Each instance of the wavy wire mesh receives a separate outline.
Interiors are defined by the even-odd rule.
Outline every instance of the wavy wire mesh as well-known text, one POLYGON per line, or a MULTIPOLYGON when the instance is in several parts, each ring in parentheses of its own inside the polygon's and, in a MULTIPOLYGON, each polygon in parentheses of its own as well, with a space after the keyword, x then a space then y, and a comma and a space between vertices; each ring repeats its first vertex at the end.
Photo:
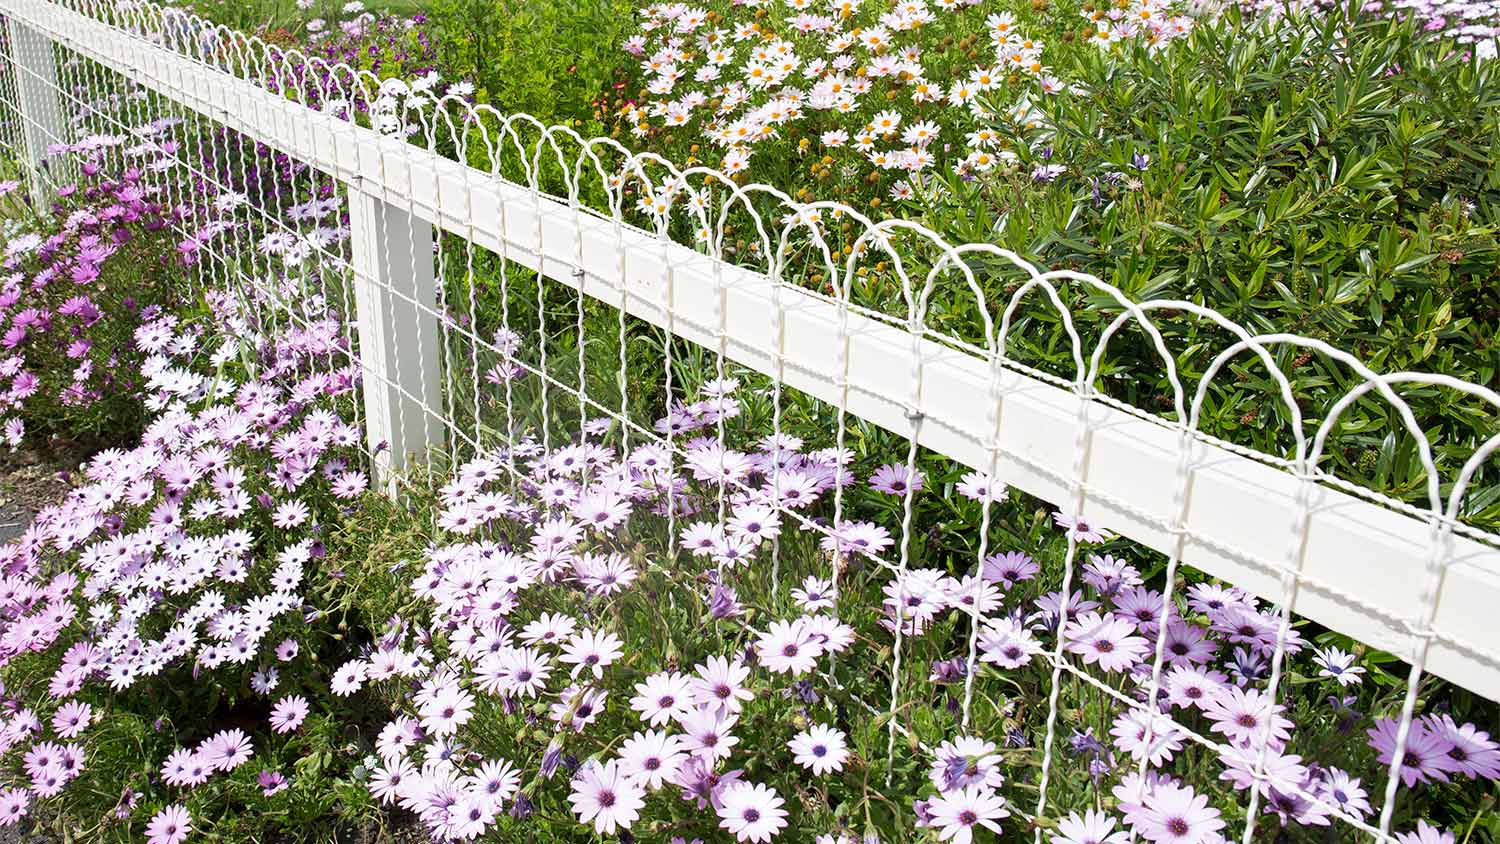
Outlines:
MULTIPOLYGON (((1399 385, 1441 386, 1500 409, 1494 391, 1437 374, 1377 374, 1329 343, 1282 333, 1257 334, 1200 305, 1179 299, 1136 303, 1095 277, 1068 271, 1041 272, 1010 252, 985 244, 951 245, 916 223, 873 219, 837 203, 802 203, 769 186, 666 160, 433 92, 433 82, 404 83, 298 54, 159 5, 76 0, 64 5, 102 23, 143 58, 161 47, 302 104, 310 133, 319 114, 408 142, 381 148, 379 177, 323 171, 228 124, 238 104, 228 97, 218 112, 192 109, 55 32, 9 17, 1 82, 5 144, 40 183, 69 184, 77 168, 133 168, 143 190, 168 198, 191 285, 207 294, 236 297, 241 322, 225 328, 252 337, 307 331, 326 338, 328 376, 362 379, 364 395, 347 410, 369 433, 369 459, 391 484, 435 489, 446 467, 483 454, 500 454, 519 491, 527 482, 526 458, 561 450, 610 429, 622 453, 645 444, 707 472, 717 517, 757 490, 725 465, 732 436, 756 430, 713 408, 736 380, 776 449, 800 432, 823 431, 839 475, 852 442, 887 436, 904 445, 906 477, 955 465, 920 445, 934 424, 923 379, 929 344, 981 360, 990 376, 983 403, 988 460, 978 481, 987 492, 1005 460, 1025 463, 1026 454, 1003 453, 997 436, 1009 400, 1006 373, 1018 372, 1078 397, 1071 473, 1052 473, 1070 497, 1056 503, 1068 529, 1052 616, 1057 639, 1041 656, 1051 665, 1035 804, 1006 806, 1029 821, 1058 816, 1049 794, 1057 779, 1075 779, 1057 748, 1067 714, 1091 696, 1123 705, 1143 733, 1133 766, 1144 779, 1163 744, 1194 744, 1250 785, 1241 841, 1253 841, 1263 800, 1284 814, 1316 810, 1378 840, 1388 840, 1429 650, 1438 641, 1482 658, 1489 643, 1460 641, 1433 628, 1455 534, 1493 544, 1498 537, 1461 521, 1464 496, 1500 440, 1491 436, 1445 474, 1399 385), (1195 445, 1206 443, 1284 469, 1298 480, 1293 522, 1263 528, 1285 531, 1285 551, 1274 567, 1275 636, 1258 692, 1265 716, 1254 739, 1238 745, 1201 733, 1146 703, 1165 694, 1168 636, 1155 634, 1141 697, 1103 681, 1068 646, 1089 529, 1084 514, 1098 405, 1168 427, 1178 442, 1154 623, 1158 632, 1176 613, 1189 544, 1195 445), (1316 490, 1331 487, 1360 495, 1429 525, 1429 552, 1411 615, 1385 619, 1407 634, 1409 666, 1379 813, 1374 824, 1305 779, 1292 782, 1270 766, 1288 652, 1304 645, 1293 623, 1304 590, 1324 588, 1302 570, 1316 490), (1426 477, 1416 506, 1320 471, 1341 415, 1372 393, 1385 401, 1415 443, 1426 477), (896 328, 910 344, 908 392, 882 397, 904 408, 904 423, 880 435, 850 411, 851 321, 896 328), (1263 385, 1287 416, 1280 457, 1201 429, 1215 376, 1248 354, 1265 366, 1263 385), (433 155, 460 162, 464 198, 503 182, 523 188, 499 209, 529 207, 535 230, 513 233, 504 219, 494 249, 480 245, 473 208, 452 220, 399 187, 431 169, 433 155), (793 291, 796 303, 822 303, 836 316, 831 401, 789 386, 789 373, 801 365, 781 346, 793 291), (736 365, 730 343, 737 266, 768 280, 771 350, 759 372, 736 365), (1103 366, 1110 343, 1137 343, 1164 371, 1165 415, 1114 396, 1103 366), (1330 397, 1316 425, 1283 368, 1287 347, 1335 361, 1353 372, 1355 387, 1330 397), (1185 367, 1156 320, 1191 316, 1222 332, 1219 351, 1196 362, 1200 382, 1191 395, 1181 381, 1185 367), (714 285, 710 316, 683 313, 676 302, 682 257, 674 242, 690 243, 707 260, 690 277, 714 285), (603 221, 614 234, 613 279, 585 271, 584 230, 603 221), (565 262, 547 250, 545 219, 559 207, 569 211, 579 251, 565 262), (1011 350, 1043 330, 1063 345, 1062 367, 1011 350), (629 280, 643 243, 657 244, 655 298, 629 280), (706 417, 718 449, 690 439, 675 421, 706 417), (997 321, 982 280, 1011 293, 997 321), (1084 293, 1092 295, 1093 346, 1080 334, 1084 293), (49 97, 62 104, 63 124, 44 112, 49 97)), ((932 752, 903 722, 911 673, 902 663, 921 627, 904 614, 910 579, 927 543, 914 535, 916 484, 907 483, 894 514, 901 526, 892 557, 846 551, 827 562, 835 588, 852 555, 890 572, 895 591, 888 700, 853 700, 885 723, 887 785, 899 750, 932 752)), ((974 726, 978 655, 987 627, 982 573, 995 550, 999 495, 981 493, 978 544, 966 564, 975 592, 955 609, 968 617, 959 708, 962 728, 974 726)), ((830 516, 816 519, 781 501, 778 516, 845 550, 849 540, 844 483, 834 482, 830 516)), ((668 561, 678 555, 679 522, 691 512, 668 483, 663 508, 668 561)), ((782 542, 771 542, 771 590, 781 590, 782 542)), ((775 489, 784 465, 772 459, 767 481, 775 489)), ((989 731, 1007 717, 996 705, 989 731)))

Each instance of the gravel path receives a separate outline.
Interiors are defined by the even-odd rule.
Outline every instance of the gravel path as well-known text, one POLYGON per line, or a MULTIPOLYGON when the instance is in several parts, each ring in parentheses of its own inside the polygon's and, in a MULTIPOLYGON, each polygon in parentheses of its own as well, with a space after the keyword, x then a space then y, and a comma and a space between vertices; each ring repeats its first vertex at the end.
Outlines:
POLYGON ((8 827, 0 827, 0 844, 55 844, 55 839, 40 832, 33 832, 28 829, 28 821, 24 820, 20 825, 8 827))
POLYGON ((31 514, 13 503, 0 504, 0 544, 7 543, 21 535, 30 521, 31 514))

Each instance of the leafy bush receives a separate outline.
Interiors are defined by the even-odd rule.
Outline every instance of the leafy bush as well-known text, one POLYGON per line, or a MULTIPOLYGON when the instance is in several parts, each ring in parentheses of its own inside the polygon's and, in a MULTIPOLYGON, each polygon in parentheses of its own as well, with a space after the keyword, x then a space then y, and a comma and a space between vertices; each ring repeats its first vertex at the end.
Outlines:
MULTIPOLYGON (((0 395, 0 412, 11 447, 17 446, 26 428, 41 436, 58 435, 75 440, 110 443, 138 432, 143 420, 141 365, 148 355, 134 342, 135 328, 174 309, 182 299, 183 262, 176 259, 175 242, 167 228, 178 211, 134 168, 114 178, 86 176, 81 184, 65 186, 54 210, 60 223, 34 218, 14 222, 5 245, 3 289, 0 293, 4 391, 0 395)), ((93 138, 83 162, 87 171, 105 148, 118 145, 124 138, 93 138)), ((70 157, 80 149, 60 149, 57 154, 70 157)))
MULTIPOLYGON (((548 124, 557 123, 584 127, 592 111, 592 105, 619 76, 620 58, 617 47, 632 25, 636 4, 625 0, 434 0, 429 13, 441 64, 447 74, 475 82, 478 99, 506 113, 527 112, 548 124)), ((597 123, 589 131, 598 131, 597 123)))
MULTIPOLYGON (((1252 331, 1301 333, 1352 352, 1376 371, 1433 370, 1480 384, 1493 383, 1500 372, 1500 288, 1495 285, 1500 201, 1500 68, 1397 22, 1368 17, 1283 17, 1271 26, 1256 26, 1231 13, 1162 51, 1126 50, 1114 56, 1086 55, 1069 69, 1091 96, 1040 103, 1048 131, 1015 136, 1016 166, 970 180, 950 177, 901 208, 957 242, 996 241, 1044 265, 1095 273, 1133 299, 1178 298, 1215 308, 1252 331)), ((1426 478, 1394 409, 1367 400, 1343 423, 1327 466, 1344 478, 1418 500, 1426 478)), ((1289 413, 1278 401, 1242 399, 1244 382, 1269 385, 1262 368, 1245 363, 1219 383, 1205 412, 1206 428, 1280 454, 1290 448, 1289 413)), ((1446 391, 1403 390, 1421 424, 1442 441, 1439 464, 1451 473, 1497 425, 1493 410, 1446 391)), ((1304 404, 1320 410, 1355 377, 1346 366, 1304 349, 1281 349, 1276 356, 1304 404)), ((1133 387, 1124 398, 1148 406, 1170 392, 1154 352, 1129 340, 1103 362, 1110 381, 1133 387)), ((1015 357, 1071 377, 1071 363, 1056 351, 1062 328, 1037 308, 1017 326, 1015 357)), ((1222 348, 1226 337, 1209 324, 1159 315, 1173 349, 1222 348)), ((1463 512, 1475 524, 1500 524, 1500 487, 1488 466, 1463 512)), ((1098 331, 1117 311, 1101 297, 1070 292, 1084 331, 1098 331)), ((1202 372, 1209 358, 1198 351, 1176 361, 1187 374, 1202 372)))
POLYGON ((330 581, 321 568, 322 534, 364 491, 359 430, 343 420, 356 382, 343 319, 317 291, 327 276, 308 256, 349 236, 338 218, 342 205, 285 156, 221 133, 212 144, 184 143, 199 127, 158 119, 121 135, 94 135, 56 151, 79 156, 80 186, 63 189, 57 217, 37 220, 7 243, 19 302, 67 299, 55 309, 77 323, 15 309, 8 334, 43 388, 19 408, 59 428, 75 421, 66 408, 76 392, 107 418, 105 448, 85 464, 79 487, 59 506, 43 509, 23 537, 0 551, 0 668, 5 714, 0 736, 1 824, 39 815, 65 834, 81 833, 93 840, 176 840, 189 829, 235 841, 304 833, 315 822, 328 840, 375 817, 363 789, 353 785, 362 715, 356 702, 331 700, 319 664, 344 657, 346 622, 319 610, 330 581), (196 284, 215 275, 228 234, 267 255, 254 284, 233 292, 196 284), (58 411, 44 402, 55 382, 67 385, 58 411), (131 298, 156 294, 167 305, 125 307, 131 298), (111 355, 90 371, 88 358, 111 355))

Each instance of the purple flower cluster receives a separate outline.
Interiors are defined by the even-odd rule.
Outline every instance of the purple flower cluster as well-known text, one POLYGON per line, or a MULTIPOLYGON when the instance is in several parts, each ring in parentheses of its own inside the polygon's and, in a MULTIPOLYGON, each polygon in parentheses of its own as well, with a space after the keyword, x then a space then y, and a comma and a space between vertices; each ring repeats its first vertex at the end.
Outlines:
MULTIPOLYGON (((1019 550, 990 554, 972 575, 895 564, 891 533, 875 523, 846 517, 836 523, 814 516, 835 490, 857 492, 851 452, 810 448, 787 434, 760 437, 749 451, 730 447, 743 412, 733 379, 706 384, 701 400, 676 406, 656 425, 681 451, 648 442, 623 453, 606 444, 608 424, 590 424, 581 439, 546 451, 531 441, 466 463, 441 490, 440 526, 450 538, 431 547, 410 588, 425 612, 419 620, 398 619, 368 654, 339 669, 334 691, 345 695, 374 682, 408 697, 380 736, 372 794, 415 813, 437 840, 468 841, 495 827, 504 813, 524 817, 559 770, 571 772, 562 792, 577 821, 602 835, 626 834, 671 791, 738 842, 768 842, 787 829, 791 811, 777 785, 745 773, 797 767, 810 780, 838 775, 852 760, 847 731, 839 724, 810 719, 767 742, 764 724, 746 733, 751 711, 776 712, 775 699, 809 703, 842 691, 831 673, 835 659, 866 664, 860 641, 906 639, 908 648, 975 623, 975 663, 960 652, 934 661, 930 681, 937 687, 1046 665, 1059 636, 1069 670, 1113 690, 1119 704, 1106 704, 1107 740, 1079 731, 1071 747, 1088 761, 1091 781, 1113 794, 1115 809, 1064 815, 1052 837, 1055 844, 1127 840, 1131 834, 1162 844, 1219 844, 1230 821, 1218 801, 1235 792, 1256 793, 1261 814, 1285 826, 1369 821, 1373 809, 1357 755, 1340 755, 1340 767, 1293 752, 1298 737, 1287 697, 1273 697, 1264 686, 1277 651, 1339 690, 1362 683, 1354 655, 1332 647, 1313 647, 1296 628, 1283 631, 1280 612, 1239 589, 1196 581, 1170 602, 1130 561, 1111 553, 1079 552, 1081 590, 1028 591, 1043 566, 1019 550), (665 662, 608 608, 647 587, 700 603, 710 629, 729 639, 693 664, 665 662), (738 592, 751 589, 788 529, 815 534, 829 570, 807 575, 790 594, 796 612, 747 624, 738 592), (881 586, 873 626, 859 631, 841 618, 840 606, 850 574, 881 586), (503 750, 484 739, 504 717, 544 726, 547 748, 503 750), (640 545, 642 524, 672 517, 680 526, 671 539, 685 553, 668 565, 640 545), (1192 783, 1171 773, 1175 759, 1203 745, 1219 776, 1192 783)), ((915 825, 964 842, 1016 815, 1004 748, 1028 747, 1041 724, 1032 719, 991 738, 965 731, 929 750, 928 793, 914 798, 915 825)), ((1500 746, 1472 725, 1430 715, 1419 720, 1408 746, 1409 785, 1461 775, 1494 779, 1500 774, 1500 746)), ((865 487, 900 502, 929 488, 927 474, 913 467, 886 464, 870 472, 865 487)), ((1059 513, 1053 519, 1066 538, 1082 546, 1109 540, 1098 526, 1059 513)), ((957 488, 973 502, 1003 500, 1005 488, 978 473, 968 473, 957 488)), ((1391 721, 1370 730, 1382 763, 1390 760, 1391 721)))
MULTIPOLYGON (((277 685, 276 665, 296 658, 308 617, 300 589, 308 565, 321 553, 314 522, 276 528, 273 515, 294 501, 311 504, 313 513, 331 514, 336 500, 359 494, 365 477, 351 462, 360 433, 321 405, 354 389, 353 373, 324 370, 293 376, 340 339, 310 331, 272 345, 278 363, 225 388, 222 366, 234 358, 236 341, 220 339, 216 350, 197 354, 201 332, 166 314, 138 327, 134 342, 144 355, 140 378, 149 403, 162 409, 135 448, 100 451, 83 469, 84 481, 60 504, 43 509, 20 539, 0 549, 0 668, 22 664, 42 682, 5 690, 0 737, 0 825, 24 817, 32 800, 57 795, 86 766, 89 728, 107 718, 112 695, 185 669, 236 687, 246 675, 257 692, 269 695, 277 685)), ((160 777, 169 786, 191 788, 252 758, 253 739, 241 729, 229 729, 175 752, 164 762, 160 777)), ((290 697, 279 704, 270 724, 275 732, 294 730, 306 712, 306 701, 290 697)), ((151 822, 153 840, 174 840, 190 828, 190 821, 167 810, 151 822)))
MULTIPOLYGON (((389 723, 377 745, 383 764, 371 783, 374 795, 417 812, 435 837, 466 840, 493 826, 502 810, 518 811, 522 774, 509 759, 450 753, 436 770, 420 760, 466 744, 465 729, 497 699, 508 709, 541 699, 563 742, 593 730, 612 699, 608 681, 625 652, 621 636, 569 612, 528 612, 531 596, 559 592, 578 601, 607 600, 639 586, 643 562, 599 542, 619 531, 635 510, 690 518, 706 509, 688 483, 742 488, 726 521, 692 520, 681 529, 680 544, 709 569, 714 605, 735 603, 727 579, 779 536, 788 514, 811 507, 836 485, 852 483, 845 452, 802 452, 794 437, 766 437, 756 452, 738 452, 707 436, 688 439, 682 477, 665 448, 648 444, 623 455, 589 438, 549 452, 525 444, 503 455, 471 461, 443 489, 441 525, 458 538, 502 530, 528 539, 503 546, 489 539, 434 547, 412 590, 432 612, 431 622, 400 626, 367 657, 343 667, 335 679, 335 693, 349 693, 363 683, 405 677, 417 682, 411 713, 389 723), (499 489, 515 470, 523 476, 524 499, 499 489)), ((853 643, 853 630, 830 614, 838 591, 833 581, 809 577, 795 593, 804 614, 755 632, 750 652, 713 655, 686 672, 667 670, 648 674, 621 692, 644 727, 622 738, 617 756, 587 763, 575 770, 568 800, 579 820, 604 835, 631 828, 648 794, 674 787, 740 841, 767 841, 786 825, 783 798, 770 787, 720 769, 741 741, 735 730, 755 672, 801 678, 853 643)), ((822 723, 790 736, 781 747, 817 777, 839 771, 849 758, 844 731, 822 723)), ((684 437, 739 415, 734 382, 709 384, 705 400, 675 408, 657 427, 684 437)), ((839 554, 873 555, 891 544, 888 533, 870 523, 847 521, 823 538, 839 554)), ((539 774, 550 779, 561 760, 561 743, 543 754, 539 774)), ((876 487, 891 487, 899 473, 886 469, 876 487)), ((606 434, 608 425, 594 425, 593 436, 606 434)))
MULTIPOLYGON (((1492 0, 1367 0, 1362 7, 1364 13, 1414 20, 1424 32, 1450 39, 1482 60, 1496 58, 1500 40, 1500 4, 1492 0)), ((1247 10, 1273 18, 1290 10, 1320 11, 1339 5, 1322 0, 1298 0, 1289 4, 1281 0, 1242 0, 1240 5, 1247 10)))
MULTIPOLYGON (((269 90, 285 92, 308 106, 345 119, 367 122, 383 132, 414 137, 421 129, 416 113, 445 97, 468 100, 476 91, 472 82, 444 80, 437 68, 437 50, 423 16, 403 17, 385 13, 378 14, 355 8, 332 29, 323 17, 308 20, 302 42, 295 51, 269 46, 263 83, 269 90), (357 67, 362 73, 357 76, 348 69, 357 67)), ((224 51, 223 60, 233 65, 239 59, 233 51, 224 51)))
POLYGON ((124 145, 126 137, 96 135, 70 145, 53 145, 53 154, 77 158, 86 179, 60 189, 55 228, 17 232, 5 241, 0 289, 0 419, 8 445, 20 444, 28 421, 42 421, 55 430, 70 423, 85 429, 133 416, 125 405, 139 399, 139 367, 146 353, 132 342, 135 328, 158 317, 172 300, 175 269, 168 261, 140 265, 134 255, 165 243, 167 227, 183 221, 188 209, 172 205, 143 169, 128 167, 116 177, 103 178, 98 164, 105 151, 124 145), (108 265, 132 276, 129 284, 102 277, 108 265))

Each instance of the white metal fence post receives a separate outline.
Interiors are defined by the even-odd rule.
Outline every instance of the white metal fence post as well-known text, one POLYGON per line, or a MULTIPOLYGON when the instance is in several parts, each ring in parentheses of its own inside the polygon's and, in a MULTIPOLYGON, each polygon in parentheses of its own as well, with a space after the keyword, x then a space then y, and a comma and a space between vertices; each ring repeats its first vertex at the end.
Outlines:
POLYGON ((67 141, 65 117, 61 102, 51 40, 41 33, 11 17, 8 21, 7 32, 17 95, 16 106, 21 123, 23 165, 27 171, 33 207, 39 212, 47 210, 54 195, 54 184, 61 174, 49 173, 48 145, 67 141))
POLYGON ((366 438, 372 452, 375 481, 393 492, 393 472, 423 458, 429 449, 442 445, 440 343, 436 308, 432 227, 429 223, 353 185, 348 191, 360 363, 362 367, 366 438))

